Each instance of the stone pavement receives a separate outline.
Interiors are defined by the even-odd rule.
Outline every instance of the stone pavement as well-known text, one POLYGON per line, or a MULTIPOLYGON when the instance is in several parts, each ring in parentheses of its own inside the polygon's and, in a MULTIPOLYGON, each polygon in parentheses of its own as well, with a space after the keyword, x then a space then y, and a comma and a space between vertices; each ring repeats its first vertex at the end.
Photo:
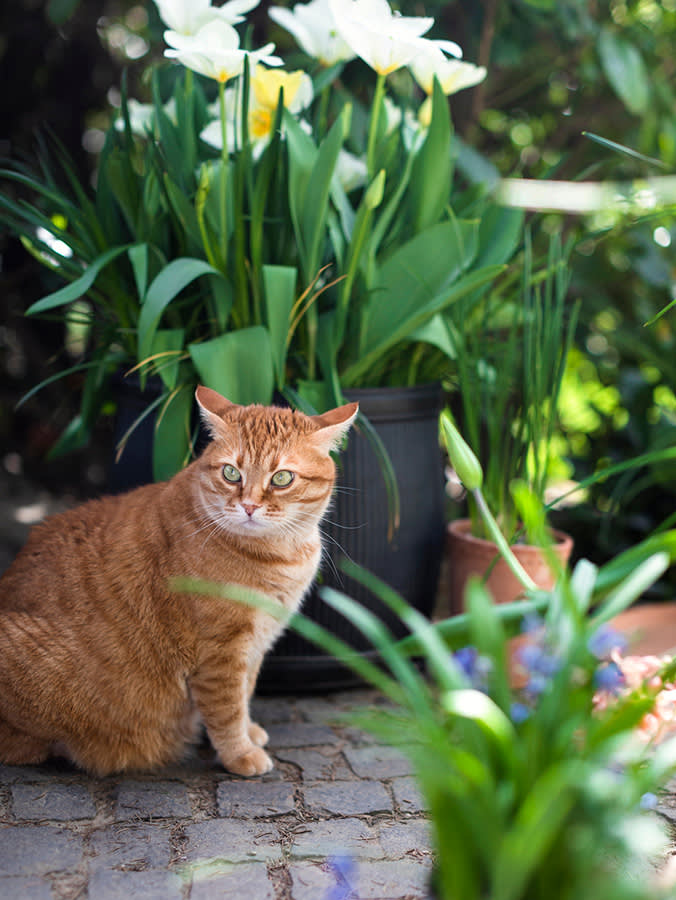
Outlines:
POLYGON ((429 896, 427 885, 431 866, 428 827, 408 760, 349 724, 349 711, 380 703, 377 693, 365 689, 317 697, 267 697, 255 700, 254 716, 268 731, 276 769, 262 778, 244 779, 229 775, 213 762, 209 747, 202 745, 187 762, 152 774, 93 778, 58 760, 39 767, 0 766, 0 900, 210 900, 221 897, 236 900, 415 900, 429 896))

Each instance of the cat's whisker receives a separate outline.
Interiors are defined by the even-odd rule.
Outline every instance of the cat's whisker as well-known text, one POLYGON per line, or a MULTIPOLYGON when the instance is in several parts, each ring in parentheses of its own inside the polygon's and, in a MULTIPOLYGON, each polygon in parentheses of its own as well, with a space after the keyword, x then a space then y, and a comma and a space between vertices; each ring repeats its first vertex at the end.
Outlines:
POLYGON ((361 524, 350 525, 333 520, 325 517, 322 521, 324 525, 329 525, 342 531, 357 531, 362 530, 368 526, 367 522, 359 523, 361 524))
POLYGON ((338 484, 334 487, 333 494, 336 495, 340 494, 347 495, 354 495, 352 496, 363 494, 362 489, 358 487, 338 484))

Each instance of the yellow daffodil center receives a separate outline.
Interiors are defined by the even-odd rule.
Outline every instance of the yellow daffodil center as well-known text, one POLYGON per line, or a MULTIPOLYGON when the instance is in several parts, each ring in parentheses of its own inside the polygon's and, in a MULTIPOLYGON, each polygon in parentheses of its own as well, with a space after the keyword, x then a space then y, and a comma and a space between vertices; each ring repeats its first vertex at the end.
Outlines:
POLYGON ((273 113, 268 109, 260 107, 251 111, 249 118, 249 125, 250 137, 255 140, 267 137, 271 132, 273 121, 273 113))

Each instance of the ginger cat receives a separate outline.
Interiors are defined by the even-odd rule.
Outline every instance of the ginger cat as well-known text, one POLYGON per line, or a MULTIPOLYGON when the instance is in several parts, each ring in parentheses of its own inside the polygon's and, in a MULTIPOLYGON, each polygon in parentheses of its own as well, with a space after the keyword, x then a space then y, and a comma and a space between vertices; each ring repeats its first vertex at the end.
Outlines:
POLYGON ((234 405, 214 391, 200 386, 195 395, 213 439, 199 458, 167 482, 140 487, 126 494, 91 501, 39 524, 0 582, 0 764, 36 764, 57 753, 95 774, 156 767, 181 758, 189 744, 197 739, 200 716, 223 767, 242 776, 260 775, 272 769, 265 730, 250 720, 248 708, 262 659, 283 627, 263 612, 217 597, 171 592, 170 578, 185 576, 241 585, 281 601, 292 614, 313 581, 321 556, 319 523, 329 504, 336 473, 330 452, 337 449, 358 412, 354 402, 313 418, 291 409, 234 405))

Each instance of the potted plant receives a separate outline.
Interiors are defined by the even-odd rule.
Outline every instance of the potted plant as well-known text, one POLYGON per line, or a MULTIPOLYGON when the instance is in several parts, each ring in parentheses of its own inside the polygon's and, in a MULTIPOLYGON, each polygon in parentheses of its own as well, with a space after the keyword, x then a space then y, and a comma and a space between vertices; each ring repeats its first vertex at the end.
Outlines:
POLYGON ((0 173, 29 199, 0 196, 0 216, 22 239, 27 249, 68 284, 31 305, 27 314, 76 319, 88 329, 83 356, 52 377, 79 372, 83 380, 81 410, 54 449, 58 453, 83 444, 108 397, 111 378, 133 372, 136 408, 118 429, 118 444, 128 452, 141 424, 147 424, 152 445, 149 471, 157 479, 169 477, 190 459, 196 437, 192 400, 195 383, 204 383, 238 403, 269 403, 275 395, 308 411, 329 408, 345 393, 359 399, 364 417, 343 461, 345 481, 356 471, 361 479, 350 494, 339 494, 331 539, 377 572, 395 574, 405 559, 415 567, 396 584, 410 597, 431 605, 443 541, 442 465, 437 447, 438 380, 448 364, 447 311, 463 297, 479 297, 501 273, 521 240, 522 213, 494 207, 480 187, 464 191, 453 179, 459 144, 452 130, 447 95, 481 81, 486 71, 457 58, 458 45, 423 37, 434 20, 395 15, 385 0, 375 5, 358 0, 319 0, 270 13, 299 39, 308 59, 308 71, 284 69, 272 46, 244 47, 235 26, 255 4, 231 2, 221 6, 156 0, 165 25, 166 63, 150 73, 151 104, 141 105, 128 96, 125 86, 99 158, 95 188, 81 183, 60 147, 43 148, 37 175, 18 164, 0 173), (353 502, 376 484, 377 495, 367 514, 353 502), (427 438, 405 442, 410 421, 425 428, 427 438), (391 413, 386 396, 403 405, 391 413), (369 541, 378 559, 364 558, 369 541), (373 80, 364 79, 364 65, 374 70, 373 80), (410 485, 412 498, 398 497, 410 485), (387 76, 401 69, 396 83, 387 76))
MULTIPOLYGON (((491 294, 476 301, 461 301, 448 317, 455 353, 451 400, 460 430, 482 464, 484 496, 522 563, 541 587, 551 587, 555 576, 540 546, 523 542, 523 524, 513 486, 525 485, 543 507, 547 504, 551 470, 554 461, 558 402, 567 354, 573 340, 578 306, 567 304, 568 271, 566 255, 556 235, 551 239, 546 263, 537 272, 534 268, 530 238, 526 236, 521 284, 507 284, 508 296, 491 294)), ((452 521, 449 528, 451 610, 461 612, 464 586, 470 574, 485 575, 496 602, 515 599, 523 588, 499 555, 472 493, 468 488, 469 518, 452 521)), ((572 539, 564 533, 547 531, 538 535, 538 543, 553 544, 564 564, 572 551, 572 539)), ((449 411, 445 411, 442 433, 447 439, 456 428, 449 411)))
POLYGON ((446 55, 455 45, 421 37, 434 20, 394 16, 385 1, 376 15, 367 4, 320 0, 276 13, 282 24, 315 13, 327 41, 335 25, 346 38, 328 60, 325 53, 313 61, 314 74, 283 69, 272 45, 244 50, 233 24, 242 21, 241 4, 207 7, 158 1, 171 67, 152 70, 152 104, 141 106, 123 92, 99 159, 95 188, 80 182, 63 149, 42 145, 38 174, 17 163, 0 174, 28 194, 26 200, 4 195, 0 201, 3 224, 20 235, 27 249, 68 284, 31 305, 27 314, 77 318, 90 329, 83 358, 68 368, 84 375, 81 412, 61 440, 56 453, 85 441, 101 406, 112 371, 135 369, 144 387, 151 374, 159 377, 160 395, 149 399, 144 412, 159 412, 154 441, 154 474, 164 478, 181 467, 191 448, 190 394, 198 378, 239 402, 270 402, 276 390, 294 402, 319 409, 347 390, 384 385, 405 386, 435 381, 443 370, 446 339, 439 315, 459 298, 490 285, 520 240, 521 213, 496 213, 485 197, 467 198, 453 185, 453 161, 457 151, 445 95, 482 79, 486 71, 446 55), (360 52, 377 73, 373 94, 361 99, 346 88, 340 78, 347 61, 360 52), (387 74, 406 65, 430 94, 422 105, 411 76, 393 100, 386 93, 387 74), (358 38, 368 26, 373 44, 364 49, 358 38), (397 49, 386 62, 378 54, 386 47, 397 49))

